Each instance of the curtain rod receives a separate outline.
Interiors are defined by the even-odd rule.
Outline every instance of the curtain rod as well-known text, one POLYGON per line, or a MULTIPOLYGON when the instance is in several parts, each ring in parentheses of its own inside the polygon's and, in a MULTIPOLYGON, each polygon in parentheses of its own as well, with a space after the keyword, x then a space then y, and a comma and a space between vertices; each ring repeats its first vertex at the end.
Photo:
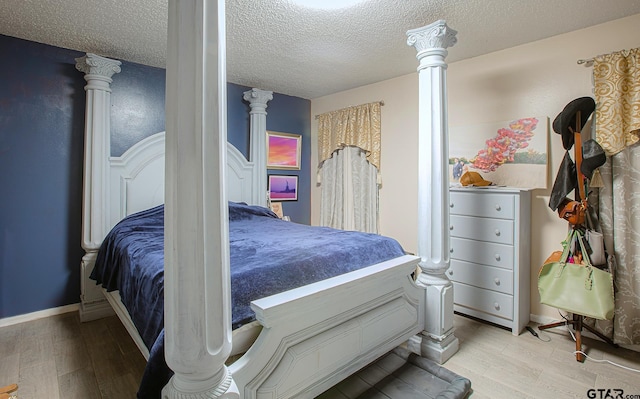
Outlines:
MULTIPOLYGON (((385 105, 384 100, 379 100, 381 101, 375 101, 378 103, 382 106, 384 106, 385 105)), ((315 119, 318 119, 321 114, 317 115, 315 115, 315 119)), ((332 112, 334 111, 330 111, 328 112, 332 112)), ((345 107, 348 108, 350 107, 345 107)), ((373 103, 375 103, 374 101, 373 103)))
POLYGON ((589 67, 593 66, 593 64, 596 58, 606 55, 628 51, 631 51, 629 50, 621 50, 619 51, 615 51, 608 53, 601 54, 591 58, 585 59, 581 59, 577 60, 577 64, 584 64, 585 67, 589 67))
POLYGON ((583 65, 586 67, 592 67, 595 59, 596 58, 607 54, 601 54, 594 57, 586 59, 581 59, 577 60, 577 64, 579 65, 583 65))
POLYGON ((585 67, 590 67, 592 66, 594 62, 594 58, 590 58, 588 59, 581 59, 577 60, 577 64, 579 65, 584 64, 585 67))

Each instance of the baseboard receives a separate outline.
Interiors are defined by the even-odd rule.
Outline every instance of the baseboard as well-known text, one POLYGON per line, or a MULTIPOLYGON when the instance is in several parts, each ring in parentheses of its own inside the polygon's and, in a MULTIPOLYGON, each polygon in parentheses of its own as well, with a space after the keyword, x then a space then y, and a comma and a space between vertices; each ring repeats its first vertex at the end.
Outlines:
POLYGON ((558 315, 558 318, 552 318, 548 316, 537 315, 531 314, 530 317, 530 321, 541 325, 546 324, 548 324, 559 321, 563 321, 560 315, 558 315))
POLYGON ((0 319, 0 328, 12 325, 35 320, 47 317, 78 311, 79 309, 79 303, 59 307, 47 309, 26 314, 16 316, 8 317, 0 319))

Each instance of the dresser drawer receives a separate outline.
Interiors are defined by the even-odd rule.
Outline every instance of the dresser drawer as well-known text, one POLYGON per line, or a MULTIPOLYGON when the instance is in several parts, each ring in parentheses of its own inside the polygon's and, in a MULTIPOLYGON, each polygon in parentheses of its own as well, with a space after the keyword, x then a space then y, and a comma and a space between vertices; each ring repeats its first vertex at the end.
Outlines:
POLYGON ((473 263, 488 265, 509 269, 513 269, 514 257, 514 247, 508 245, 463 239, 464 238, 451 237, 451 243, 450 255, 451 259, 456 259, 473 263))
POLYGON ((515 213, 514 196, 510 194, 498 194, 488 193, 481 195, 471 192, 452 192, 450 194, 450 214, 460 214, 472 216, 507 219, 514 219, 515 213))
POLYGON ((513 220, 495 219, 482 218, 457 215, 450 215, 450 236, 455 237, 466 238, 475 240, 486 241, 511 245, 514 243, 514 224, 513 220))
POLYGON ((513 319, 513 296, 460 283, 453 282, 454 294, 454 302, 459 305, 468 308, 484 312, 492 315, 510 320, 513 319))
POLYGON ((463 283, 481 288, 488 289, 508 294, 513 294, 513 272, 506 269, 483 265, 452 259, 447 274, 452 281, 463 283))

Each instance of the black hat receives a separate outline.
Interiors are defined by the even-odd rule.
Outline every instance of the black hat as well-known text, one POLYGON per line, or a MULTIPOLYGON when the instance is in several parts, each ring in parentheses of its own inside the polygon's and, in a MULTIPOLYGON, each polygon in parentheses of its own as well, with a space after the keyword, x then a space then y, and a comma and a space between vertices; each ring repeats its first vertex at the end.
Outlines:
POLYGON ((589 139, 582 144, 582 162, 580 168, 581 172, 590 180, 594 171, 601 166, 606 162, 606 156, 604 151, 602 147, 593 139, 589 139))
POLYGON ((566 151, 564 157, 557 174, 551 193, 549 203, 549 207, 554 211, 558 208, 567 195, 576 188, 578 184, 575 164, 571 158, 568 151, 566 151))
POLYGON ((580 112, 580 130, 586 123, 586 122, 595 109, 595 101, 590 97, 582 97, 574 100, 567 104, 563 110, 553 121, 553 130, 562 136, 563 147, 567 150, 571 149, 574 143, 574 134, 569 129, 570 127, 575 130, 576 128, 576 115, 579 110, 580 112))

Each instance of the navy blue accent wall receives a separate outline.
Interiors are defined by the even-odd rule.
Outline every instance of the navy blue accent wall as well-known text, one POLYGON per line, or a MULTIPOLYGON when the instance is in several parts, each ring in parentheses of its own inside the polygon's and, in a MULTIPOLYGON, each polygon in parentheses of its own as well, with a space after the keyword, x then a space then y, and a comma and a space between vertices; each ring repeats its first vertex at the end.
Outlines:
MULTIPOLYGON (((311 214, 311 205, 310 201, 311 191, 310 171, 311 147, 311 104, 309 100, 277 93, 273 93, 273 99, 267 103, 267 130, 302 135, 301 170, 268 170, 268 174, 291 175, 298 175, 298 201, 283 201, 283 212, 296 223, 310 224, 311 214)), ((238 148, 247 158, 250 151, 250 130, 249 103, 243 100, 243 93, 252 88, 229 83, 227 87, 227 131, 228 141, 238 148)))
MULTIPOLYGON (((75 58, 82 57, 83 53, 0 35, 0 53, 7 62, 0 64, 0 207, 0 318, 18 315, 79 302, 80 289, 81 237, 82 176, 83 158, 85 106, 84 75, 75 69, 75 58)), ((112 91, 112 155, 119 155, 140 139, 164 130, 165 70, 127 62, 123 62, 122 72, 113 76, 112 91)), ((303 135, 302 167, 300 171, 268 171, 277 174, 295 174, 299 176, 299 201, 284 202, 284 212, 297 222, 310 224, 310 100, 274 93, 274 99, 268 103, 267 129, 303 135)), ((242 93, 251 88, 228 83, 228 140, 246 156, 249 152, 249 106, 242 98, 242 93)))
POLYGON ((123 62, 120 73, 113 75, 111 102, 111 156, 120 156, 131 146, 146 137, 165 130, 165 70, 134 63, 123 62))
POLYGON ((299 223, 310 224, 311 214, 311 205, 310 201, 311 189, 310 169, 311 151, 311 106, 310 101, 295 97, 274 93, 273 99, 268 103, 267 112, 267 130, 272 131, 302 135, 301 170, 268 170, 268 174, 283 175, 298 175, 298 201, 282 201, 284 214, 290 216, 291 220, 299 223))
POLYGON ((249 159, 250 149, 250 121, 249 112, 250 110, 249 103, 243 100, 244 91, 250 90, 250 88, 234 84, 227 84, 227 140, 243 153, 247 159, 249 159))
POLYGON ((0 189, 2 193, 0 197, 0 317, 6 317, 79 302, 80 263, 83 252, 81 245, 81 214, 84 118, 84 80, 81 73, 76 70, 74 58, 82 56, 82 53, 53 47, 0 35, 0 52, 4 61, 0 65, 0 189))

